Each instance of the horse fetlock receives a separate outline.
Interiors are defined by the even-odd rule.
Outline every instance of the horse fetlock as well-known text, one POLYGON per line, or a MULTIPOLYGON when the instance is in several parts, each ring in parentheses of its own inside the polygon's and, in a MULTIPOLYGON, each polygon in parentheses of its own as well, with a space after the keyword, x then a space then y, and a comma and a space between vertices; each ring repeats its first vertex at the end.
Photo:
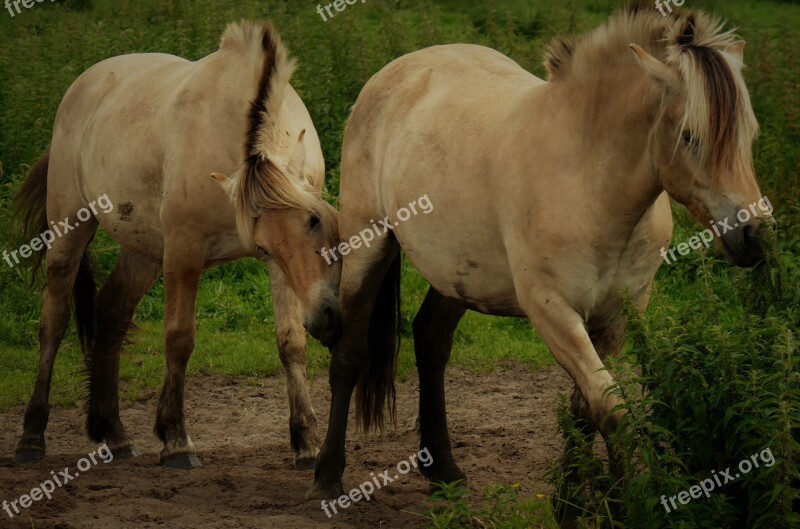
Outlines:
POLYGON ((626 413, 624 409, 618 409, 612 412, 617 406, 624 404, 624 401, 614 394, 607 394, 605 398, 596 405, 592 410, 592 422, 605 437, 612 434, 617 430, 618 424, 624 420, 626 413))
POLYGON ((168 428, 166 438, 164 441, 164 450, 169 453, 195 453, 195 447, 191 439, 182 428, 168 428))
POLYGON ((29 403, 24 416, 24 430, 26 435, 30 434, 43 435, 49 420, 49 416, 50 408, 48 403, 36 403, 32 401, 29 403))
POLYGON ((298 414, 291 417, 290 422, 290 437, 292 446, 295 451, 299 451, 319 447, 321 443, 318 433, 316 417, 312 410, 304 414, 298 414))
POLYGON ((117 459, 127 459, 137 457, 140 453, 134 448, 132 439, 128 435, 121 422, 118 419, 116 422, 112 422, 110 427, 105 432, 103 439, 95 439, 96 442, 104 442, 112 452, 117 459))
POLYGON ((112 442, 125 437, 125 433, 117 412, 113 414, 103 413, 90 405, 87 415, 86 426, 87 433, 91 440, 95 442, 112 441, 112 442))

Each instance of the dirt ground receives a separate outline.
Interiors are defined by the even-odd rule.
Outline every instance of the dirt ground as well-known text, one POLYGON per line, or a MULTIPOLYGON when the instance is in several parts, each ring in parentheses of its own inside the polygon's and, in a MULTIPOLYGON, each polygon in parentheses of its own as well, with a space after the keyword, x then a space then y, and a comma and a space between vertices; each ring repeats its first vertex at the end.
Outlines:
MULTIPOLYGON (((157 465, 160 444, 152 433, 157 396, 153 395, 123 410, 122 418, 142 454, 136 459, 96 465, 53 493, 51 500, 41 499, 12 520, 0 510, 0 527, 48 529, 169 528, 304 529, 385 527, 411 529, 427 527, 427 484, 416 470, 379 490, 371 502, 359 502, 329 519, 317 502, 303 501, 313 473, 294 471, 288 439, 288 408, 283 377, 269 378, 256 386, 217 377, 193 377, 187 382, 187 427, 204 466, 190 471, 165 469, 157 465)), ((524 365, 506 364, 487 375, 470 374, 457 367, 449 370, 447 385, 448 409, 456 460, 468 476, 473 491, 494 483, 519 483, 526 493, 547 492, 543 476, 548 463, 559 455, 562 443, 556 432, 555 413, 559 392, 568 391, 571 382, 558 367, 532 373, 524 365)), ((53 408, 47 433, 48 455, 44 460, 22 468, 12 465, 13 446, 21 432, 22 407, 0 414, 0 501, 13 501, 67 466, 73 474, 79 460, 97 448, 85 435, 82 410, 53 408)), ((417 380, 412 379, 398 386, 398 428, 380 436, 349 432, 344 486, 348 490, 417 452, 415 425, 417 406, 417 380)), ((322 436, 326 428, 329 396, 326 379, 316 379, 312 388, 322 436)))

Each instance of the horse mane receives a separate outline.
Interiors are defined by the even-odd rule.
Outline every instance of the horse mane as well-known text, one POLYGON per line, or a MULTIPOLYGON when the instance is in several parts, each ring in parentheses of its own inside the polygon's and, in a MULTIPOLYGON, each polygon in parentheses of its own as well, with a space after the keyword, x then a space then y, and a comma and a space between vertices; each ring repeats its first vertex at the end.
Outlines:
POLYGON ((597 77, 614 66, 630 67, 634 63, 629 48, 629 43, 635 43, 679 73, 684 85, 685 106, 684 120, 676 134, 676 146, 684 130, 691 131, 693 144, 702 160, 709 160, 716 175, 751 164, 748 147, 759 130, 744 83, 733 74, 730 62, 737 61, 729 54, 723 57, 723 52, 739 41, 734 29, 726 30, 720 20, 700 11, 674 11, 664 17, 650 2, 646 4, 638 3, 621 10, 593 31, 565 40, 556 40, 550 44, 545 54, 545 64, 550 82, 558 82, 579 77, 597 77))
POLYGON ((261 69, 255 98, 251 101, 244 147, 244 162, 233 178, 233 183, 228 189, 233 201, 238 231, 244 243, 252 249, 255 244, 253 240, 254 219, 267 210, 295 208, 317 213, 320 199, 311 187, 289 177, 272 158, 280 143, 281 108, 296 66, 296 60, 289 58, 288 51, 272 24, 244 21, 228 25, 221 39, 220 50, 235 50, 256 69, 261 69))

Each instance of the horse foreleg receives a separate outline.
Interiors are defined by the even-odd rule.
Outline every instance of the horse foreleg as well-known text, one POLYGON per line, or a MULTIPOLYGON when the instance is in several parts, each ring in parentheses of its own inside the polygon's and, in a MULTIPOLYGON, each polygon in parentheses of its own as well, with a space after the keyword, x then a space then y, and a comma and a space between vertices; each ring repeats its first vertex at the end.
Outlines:
MULTIPOLYGON (((593 345, 600 359, 604 360, 609 356, 616 356, 622 348, 624 334, 627 324, 627 320, 620 316, 611 324, 598 329, 590 329, 589 334, 593 345)), ((580 432, 587 442, 590 444, 598 430, 595 424, 591 422, 588 404, 577 385, 572 390, 570 401, 572 415, 577 419, 580 432)), ((562 460, 562 467, 565 471, 571 461, 568 455, 572 443, 565 450, 565 456, 562 460)))
POLYGON ((186 432, 184 418, 184 396, 186 368, 195 344, 195 316, 196 296, 204 261, 205 249, 200 249, 195 252, 187 252, 184 245, 170 245, 165 252, 164 267, 164 282, 166 295, 164 341, 167 364, 165 378, 158 405, 155 432, 165 445, 159 457, 162 465, 174 468, 190 468, 200 466, 200 462, 195 452, 195 447, 186 432))
POLYGON ((543 292, 531 299, 521 299, 522 305, 532 324, 539 333, 558 363, 568 372, 586 403, 585 409, 580 412, 593 426, 606 436, 615 431, 617 422, 624 416, 622 411, 611 412, 613 408, 621 403, 620 398, 606 391, 613 385, 613 379, 607 370, 594 346, 581 316, 555 292, 543 292))
POLYGON ((321 442, 317 429, 317 420, 311 401, 306 374, 306 334, 303 324, 298 299, 291 290, 282 271, 274 262, 268 265, 276 325, 276 333, 279 356, 285 371, 290 411, 290 442, 295 455, 295 467, 299 470, 313 470, 321 442))
MULTIPOLYGON (((576 384, 571 401, 574 415, 583 421, 580 425, 581 433, 587 440, 593 438, 596 431, 600 431, 606 439, 614 432, 624 413, 620 410, 612 411, 621 401, 616 395, 607 391, 613 383, 613 379, 607 371, 581 316, 555 292, 539 292, 522 301, 522 305, 532 324, 538 331, 556 360, 568 373, 576 384)), ((577 514, 571 506, 558 503, 554 508, 563 528, 574 527, 577 514)), ((570 469, 574 447, 571 442, 566 448, 565 457, 562 461, 562 468, 570 469)), ((602 346, 610 336, 596 335, 595 342, 602 346)), ((601 349, 604 356, 611 350, 604 345, 601 349)), ((619 329, 614 329, 613 334, 619 333, 619 329)))

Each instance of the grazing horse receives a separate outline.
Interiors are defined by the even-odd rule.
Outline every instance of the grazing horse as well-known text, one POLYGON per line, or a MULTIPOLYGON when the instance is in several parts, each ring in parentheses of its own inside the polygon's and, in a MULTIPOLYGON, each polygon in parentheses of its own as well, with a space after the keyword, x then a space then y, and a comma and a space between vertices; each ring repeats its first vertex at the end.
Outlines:
MULTIPOLYGON (((618 351, 626 322, 621 316, 622 299, 627 291, 640 310, 647 306, 650 287, 673 231, 669 196, 685 206, 700 223, 729 216, 761 198, 750 153, 758 127, 741 73, 744 43, 704 13, 694 12, 667 17, 642 8, 622 10, 600 27, 569 42, 556 41, 545 55, 549 81, 540 80, 497 51, 474 45, 435 46, 403 56, 383 68, 364 86, 347 125, 343 144, 339 228, 344 241, 385 216, 396 227, 367 247, 351 250, 344 260, 341 285, 342 337, 332 350, 330 423, 308 498, 329 498, 341 495, 347 413, 355 387, 357 415, 365 428, 382 426, 387 404, 393 418, 401 249, 431 286, 412 324, 420 387, 419 422, 420 445, 431 452, 433 464, 421 470, 432 482, 450 482, 466 478, 453 459, 446 418, 444 375, 456 328, 467 308, 488 314, 529 318, 557 361, 574 380, 573 411, 607 436, 622 417, 616 396, 607 392, 613 382, 602 359, 618 351), (396 224, 397 209, 424 193, 436 208, 429 214, 396 224)), ((770 216, 755 217, 722 236, 723 249, 736 265, 751 266, 763 257, 758 231, 775 225, 770 216)))
POLYGON ((163 272, 166 301, 164 336, 167 368, 158 406, 155 432, 165 445, 159 460, 163 465, 182 468, 200 465, 184 423, 184 388, 186 367, 195 344, 195 301, 202 270, 244 257, 257 257, 267 265, 272 286, 279 354, 286 372, 289 397, 291 442, 299 468, 311 468, 318 452, 319 439, 305 375, 306 331, 326 344, 336 340, 341 324, 338 305, 339 269, 322 264, 318 249, 338 242, 337 212, 320 198, 325 169, 319 140, 304 104, 289 83, 295 64, 271 25, 245 22, 227 26, 218 51, 196 62, 161 54, 137 54, 111 58, 88 69, 69 89, 57 111, 50 150, 35 164, 17 199, 29 232, 42 233, 62 219, 72 219, 101 195, 114 206, 108 214, 98 211, 55 240, 46 255, 46 281, 40 325, 41 358, 34 392, 25 414, 24 432, 16 451, 16 462, 25 463, 44 456, 49 393, 54 359, 70 318, 70 296, 73 292, 77 325, 90 373, 86 428, 93 441, 105 441, 117 458, 136 454, 119 416, 118 387, 120 349, 139 301, 163 272), (115 269, 96 295, 87 248, 99 225, 122 247, 115 269))

